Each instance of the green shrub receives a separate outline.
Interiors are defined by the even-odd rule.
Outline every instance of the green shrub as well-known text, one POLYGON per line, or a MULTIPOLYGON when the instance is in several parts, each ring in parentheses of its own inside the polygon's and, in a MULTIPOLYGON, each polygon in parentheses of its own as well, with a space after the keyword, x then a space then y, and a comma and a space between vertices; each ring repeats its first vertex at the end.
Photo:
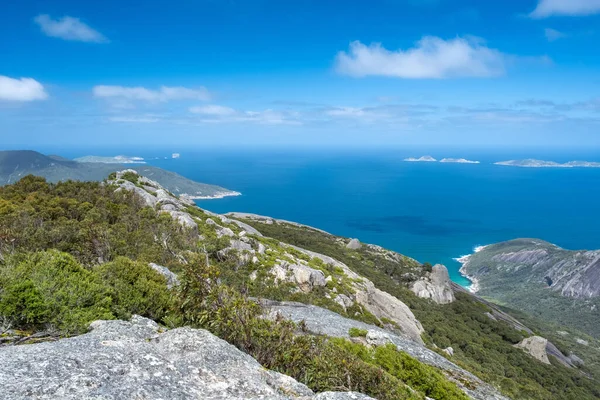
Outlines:
POLYGON ((0 313, 14 321, 17 327, 29 329, 44 329, 49 325, 66 334, 80 333, 86 331, 90 322, 99 319, 110 319, 114 317, 110 310, 111 300, 109 292, 96 275, 85 269, 71 255, 53 250, 36 253, 10 259, 3 269, 3 289, 0 293, 0 313))
POLYGON ((112 298, 112 310, 117 318, 124 319, 129 319, 133 313, 157 320, 162 320, 171 308, 171 294, 167 287, 165 278, 146 264, 141 262, 136 262, 124 257, 119 257, 114 261, 100 265, 95 268, 95 272, 106 286, 110 288, 110 294, 112 298))
POLYGON ((434 368, 424 364, 405 353, 397 350, 395 346, 391 344, 374 348, 367 348, 366 346, 341 339, 335 339, 334 341, 337 346, 348 351, 368 363, 381 368, 396 378, 405 383, 413 389, 430 397, 440 400, 467 400, 468 398, 456 385, 448 381, 443 374, 434 368))
POLYGON ((351 328, 350 328, 348 332, 349 336, 353 338, 358 337, 366 337, 368 331, 364 329, 361 329, 353 327, 351 328))

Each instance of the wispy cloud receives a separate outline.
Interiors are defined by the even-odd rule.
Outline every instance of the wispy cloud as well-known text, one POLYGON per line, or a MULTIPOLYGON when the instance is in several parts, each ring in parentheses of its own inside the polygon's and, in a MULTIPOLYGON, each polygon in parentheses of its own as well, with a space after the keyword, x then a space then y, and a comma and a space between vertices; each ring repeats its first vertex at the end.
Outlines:
POLYGON ((375 76, 385 76, 412 79, 420 79, 427 78, 438 79, 458 77, 488 77, 501 75, 505 73, 508 56, 498 50, 487 47, 481 39, 471 37, 465 38, 458 37, 453 39, 445 40, 438 37, 428 36, 418 41, 415 47, 405 50, 400 49, 395 51, 386 50, 380 43, 375 43, 368 46, 358 41, 352 42, 348 52, 339 52, 336 59, 336 69, 339 73, 356 77, 375 76))
POLYGON ((552 42, 557 40, 560 39, 567 37, 568 35, 564 33, 554 29, 550 28, 545 28, 544 33, 548 41, 552 42))
POLYGON ((43 85, 34 79, 30 78, 21 78, 17 79, 6 76, 0 76, 0 101, 10 101, 25 102, 39 100, 43 100, 49 97, 43 85))
POLYGON ((109 117, 108 120, 112 122, 133 123, 156 123, 162 120, 158 117, 149 115, 147 116, 121 116, 109 117))
POLYGON ((236 114, 236 110, 232 108, 218 105, 208 105, 204 106, 196 106, 190 108, 190 112, 197 114, 207 115, 212 116, 230 116, 236 114))
POLYGON ((194 100, 207 101, 211 99, 211 95, 207 89, 203 87, 198 88, 172 87, 163 86, 155 90, 142 87, 129 87, 119 86, 99 85, 92 88, 94 97, 108 99, 114 101, 121 108, 128 108, 133 101, 150 102, 166 102, 174 100, 194 100))
POLYGON ((200 122, 209 123, 243 123, 248 122, 269 125, 301 125, 300 116, 299 112, 287 110, 280 110, 268 109, 260 111, 246 111, 236 110, 232 108, 218 105, 209 105, 203 106, 191 107, 189 111, 194 114, 198 114, 202 116, 200 122))
POLYGON ((106 37, 77 18, 66 16, 59 19, 54 19, 46 14, 41 14, 34 18, 34 22, 38 24, 44 34, 51 37, 60 38, 64 40, 99 43, 105 43, 110 42, 106 37))
POLYGON ((539 19, 554 16, 582 16, 600 13, 600 0, 539 0, 536 8, 530 15, 530 17, 539 19))

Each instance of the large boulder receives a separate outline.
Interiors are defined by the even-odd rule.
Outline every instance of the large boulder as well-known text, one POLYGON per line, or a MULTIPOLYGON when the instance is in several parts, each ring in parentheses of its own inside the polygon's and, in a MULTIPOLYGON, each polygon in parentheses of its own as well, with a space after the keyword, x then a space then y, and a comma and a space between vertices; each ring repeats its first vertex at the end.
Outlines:
POLYGON ((287 376, 263 368, 256 360, 224 341, 204 330, 181 328, 163 332, 155 322, 135 315, 130 322, 120 321, 96 321, 91 325, 92 331, 87 334, 57 341, 21 346, 4 347, 0 351, 0 384, 2 400, 23 400, 27 399, 50 400, 108 399, 115 400, 145 399, 149 400, 170 399, 221 399, 226 400, 241 399, 329 399, 333 400, 370 399, 365 396, 352 393, 323 393, 316 396, 304 385, 287 376))
POLYGON ((408 306, 398 299, 390 294, 374 287, 370 282, 366 286, 366 290, 357 292, 355 296, 358 303, 364 306, 370 312, 380 319, 387 319, 392 321, 399 326, 401 330, 407 337, 416 342, 422 344, 423 342, 421 335, 424 331, 424 328, 414 315, 408 306))
POLYGON ((306 293, 311 291, 316 287, 322 287, 327 285, 324 273, 321 271, 299 263, 298 264, 290 263, 286 261, 281 261, 270 270, 270 272, 277 281, 285 281, 293 283, 298 286, 301 291, 306 293))
POLYGON ((346 246, 349 249, 353 250, 357 250, 361 248, 362 246, 359 240, 357 239, 351 239, 346 246))
POLYGON ((418 297, 431 299, 438 304, 445 304, 452 303, 455 299, 454 293, 447 269, 444 265, 438 264, 433 267, 431 272, 422 278, 418 280, 412 285, 411 289, 418 297))
POLYGON ((514 346, 522 349, 529 354, 534 358, 541 362, 546 364, 550 364, 546 350, 548 343, 548 339, 538 336, 532 336, 522 340, 522 341, 514 346))
POLYGON ((167 268, 154 263, 150 263, 149 266, 154 270, 163 276, 167 281, 167 287, 170 289, 180 284, 180 282, 176 274, 171 271, 167 268))

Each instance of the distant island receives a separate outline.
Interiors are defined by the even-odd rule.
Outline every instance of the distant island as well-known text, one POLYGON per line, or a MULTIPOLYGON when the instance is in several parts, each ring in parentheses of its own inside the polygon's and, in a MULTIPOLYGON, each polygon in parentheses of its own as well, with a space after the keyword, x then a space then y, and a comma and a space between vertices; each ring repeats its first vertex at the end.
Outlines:
POLYGON ((518 160, 500 161, 493 164, 497 165, 518 167, 539 168, 572 168, 579 167, 596 168, 600 168, 600 162, 578 161, 572 161, 564 163, 560 163, 552 161, 548 161, 533 159, 525 159, 523 160, 518 160))
POLYGON ((92 156, 86 156, 74 159, 74 161, 79 162, 97 163, 116 164, 146 164, 144 158, 140 157, 130 157, 122 155, 112 157, 92 156))
POLYGON ((405 159, 404 160, 404 161, 409 162, 434 162, 438 161, 434 158, 430 156, 421 156, 423 157, 417 158, 410 157, 405 159))
POLYGON ((470 160, 462 158, 443 158, 443 159, 439 161, 442 163, 454 163, 473 164, 479 164, 480 162, 478 161, 470 160))
MULTIPOLYGON (((463 158, 442 158, 439 162, 444 163, 453 163, 474 164, 478 164, 481 162, 477 161, 470 160, 463 158)), ((403 160, 406 162, 437 162, 438 160, 430 156, 423 156, 419 158, 410 157, 403 160)))

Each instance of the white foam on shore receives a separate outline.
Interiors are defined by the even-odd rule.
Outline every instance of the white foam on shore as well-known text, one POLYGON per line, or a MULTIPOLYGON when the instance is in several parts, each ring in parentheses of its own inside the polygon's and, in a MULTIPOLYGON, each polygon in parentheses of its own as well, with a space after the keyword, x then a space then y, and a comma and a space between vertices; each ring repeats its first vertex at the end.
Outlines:
POLYGON ((477 278, 471 276, 466 273, 466 265, 473 254, 477 253, 481 251, 487 247, 486 245, 478 245, 473 248, 473 252, 472 254, 464 255, 453 259, 458 262, 462 265, 459 271, 463 277, 467 278, 471 283, 467 288, 471 293, 475 293, 480 290, 479 283, 477 278))

